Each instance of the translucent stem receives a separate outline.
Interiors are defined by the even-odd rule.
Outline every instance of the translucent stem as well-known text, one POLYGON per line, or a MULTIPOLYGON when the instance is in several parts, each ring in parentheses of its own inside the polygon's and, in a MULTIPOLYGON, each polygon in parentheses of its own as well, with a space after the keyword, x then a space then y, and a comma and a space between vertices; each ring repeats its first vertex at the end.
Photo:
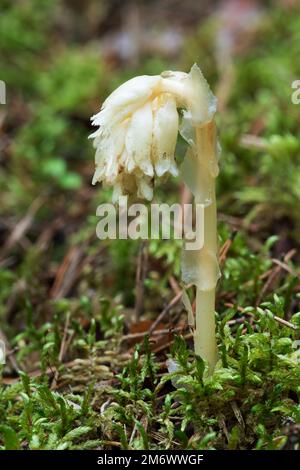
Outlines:
POLYGON ((195 353, 200 356, 209 363, 211 372, 215 365, 217 358, 217 353, 215 331, 215 288, 218 278, 218 272, 215 267, 218 257, 217 228, 215 185, 215 179, 218 173, 218 168, 216 150, 216 132, 214 122, 210 122, 204 126, 196 129, 197 142, 197 156, 199 176, 202 186, 202 192, 205 196, 205 201, 194 201, 205 204, 204 215, 204 245, 202 249, 207 255, 205 257, 207 263, 214 263, 214 266, 207 266, 207 272, 209 289, 201 289, 202 282, 199 280, 196 296, 196 326, 194 336, 194 341, 195 353), (205 188, 203 188, 203 182, 205 182, 205 188))

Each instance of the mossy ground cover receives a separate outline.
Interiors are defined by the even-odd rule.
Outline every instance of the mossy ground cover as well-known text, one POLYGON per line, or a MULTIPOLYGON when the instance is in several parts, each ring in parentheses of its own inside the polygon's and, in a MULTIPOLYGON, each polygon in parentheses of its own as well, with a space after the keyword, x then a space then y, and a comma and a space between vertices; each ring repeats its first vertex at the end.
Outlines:
MULTIPOLYGON (((300 78, 300 10, 271 5, 250 42, 233 57, 234 76, 224 108, 218 117, 222 150, 221 171, 218 181, 220 256, 223 275, 218 287, 216 312, 219 361, 214 374, 208 378, 203 362, 193 354, 192 336, 187 325, 187 316, 178 296, 180 288, 180 242, 151 240, 144 244, 130 240, 98 241, 96 234, 96 205, 110 200, 111 192, 90 186, 93 169, 93 150, 87 137, 90 132, 89 116, 98 110, 100 103, 115 86, 131 76, 145 73, 156 74, 165 69, 187 69, 195 61, 203 65, 205 74, 214 89, 220 85, 222 73, 218 72, 213 53, 216 24, 209 18, 193 31, 187 32, 182 51, 176 58, 142 56, 136 65, 118 64, 103 58, 95 30, 84 34, 78 26, 80 15, 88 23, 90 17, 86 12, 74 11, 72 16, 63 1, 30 0, 17 4, 4 0, 0 20, 0 78, 7 83, 7 104, 0 108, 1 182, 0 253, 0 304, 1 338, 7 342, 7 363, 1 368, 0 409, 0 447, 7 449, 297 449, 300 442, 300 366, 299 362, 300 318, 300 144, 299 135, 300 107, 291 103, 291 82, 300 78), (165 363, 171 359, 177 362, 179 370, 170 374, 165 363), (136 271, 141 263, 146 266, 142 282, 137 281, 136 271), (149 330, 162 310, 166 314, 149 336, 149 330), (138 295, 143 299, 137 310, 135 300, 138 295)), ((180 201, 185 195, 177 180, 173 179, 155 192, 157 201, 180 201)), ((103 1, 103 23, 110 11, 103 1)), ((184 148, 179 144, 176 158, 182 159, 184 148)))

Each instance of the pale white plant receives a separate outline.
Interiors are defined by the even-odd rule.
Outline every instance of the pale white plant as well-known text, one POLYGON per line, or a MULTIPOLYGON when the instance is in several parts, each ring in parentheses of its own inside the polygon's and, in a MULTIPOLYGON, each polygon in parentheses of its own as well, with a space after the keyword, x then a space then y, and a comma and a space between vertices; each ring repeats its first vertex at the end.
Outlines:
POLYGON ((158 76, 139 76, 128 81, 115 90, 105 101, 99 113, 92 117, 92 124, 99 127, 91 136, 94 140, 96 169, 92 183, 100 182, 113 187, 113 200, 117 201, 121 195, 133 195, 150 201, 153 196, 153 180, 169 173, 176 176, 179 172, 174 157, 175 149, 179 131, 188 144, 188 149, 180 170, 182 178, 194 195, 195 203, 204 204, 204 245, 202 249, 193 251, 183 250, 182 267, 182 277, 185 284, 195 284, 197 288, 196 303, 196 317, 194 333, 195 352, 208 362, 212 370, 216 361, 215 320, 215 289, 219 277, 216 214, 215 179, 218 174, 218 157, 219 151, 214 120, 217 104, 216 100, 198 66, 194 65, 189 73, 167 71, 158 76))

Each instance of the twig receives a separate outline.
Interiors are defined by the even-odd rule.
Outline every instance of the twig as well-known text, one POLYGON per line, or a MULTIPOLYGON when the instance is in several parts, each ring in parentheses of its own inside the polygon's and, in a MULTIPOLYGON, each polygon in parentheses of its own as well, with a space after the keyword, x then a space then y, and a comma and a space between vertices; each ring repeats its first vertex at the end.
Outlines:
POLYGON ((177 281, 174 276, 171 275, 168 280, 170 285, 170 286, 175 294, 178 294, 181 290, 181 289, 177 281))
MULTIPOLYGON (((151 334, 156 328, 169 311, 179 302, 182 296, 184 291, 182 289, 170 302, 163 310, 153 323, 149 329, 148 334, 151 335, 151 334)), ((186 287, 187 290, 190 286, 191 288, 191 284, 186 287)))
POLYGON ((73 284, 76 278, 77 272, 77 268, 83 256, 84 252, 84 246, 72 246, 64 258, 62 263, 57 271, 53 286, 50 292, 50 298, 57 299, 66 296, 73 284))
POLYGON ((144 284, 147 272, 148 258, 148 246, 146 241, 141 241, 137 264, 136 277, 136 287, 135 310, 135 320, 137 323, 144 310, 144 292, 145 288, 144 284))
MULTIPOLYGON (((258 297, 256 301, 256 306, 258 306, 261 302, 265 294, 273 283, 274 281, 280 273, 282 269, 286 269, 289 273, 293 272, 286 263, 296 254, 296 250, 292 249, 284 256, 284 260, 283 264, 280 260, 274 259, 272 259, 273 264, 274 263, 278 265, 275 268, 270 271, 270 274, 258 297)), ((296 272, 292 274, 298 277, 300 276, 296 272)))
MULTIPOLYGON (((183 328, 181 327, 175 327, 177 328, 167 329, 160 329, 152 332, 151 335, 152 336, 161 336, 167 334, 171 332, 177 332, 182 331, 183 328)), ((136 333, 129 334, 121 338, 121 341, 130 341, 130 340, 142 338, 149 334, 149 329, 148 331, 136 333)))
POLYGON ((12 288, 9 296, 6 302, 6 307, 5 318, 8 323, 12 320, 15 309, 15 307, 18 301, 20 296, 23 295, 27 288, 26 281, 23 279, 19 279, 12 288))
MULTIPOLYGON (((298 329, 295 325, 290 322, 275 315, 273 315, 274 320, 281 324, 294 330, 295 331, 299 330, 298 329)), ((253 319, 255 315, 251 312, 245 312, 245 309, 239 306, 236 307, 239 312, 243 313, 248 316, 251 316, 253 319)), ((226 303, 225 306, 232 308, 234 307, 234 304, 230 303, 226 303)), ((229 325, 232 320, 231 320, 228 323, 229 325)))
MULTIPOLYGON (((48 366, 45 372, 43 372, 39 369, 29 372, 28 371, 28 376, 32 378, 38 377, 42 375, 44 373, 47 375, 53 375, 56 371, 57 367, 50 367, 48 366)), ((20 377, 13 378, 9 377, 3 377, 2 379, 2 383, 6 385, 12 385, 19 382, 20 381, 20 377)), ((66 366, 64 367, 71 367, 75 365, 77 361, 76 362, 76 359, 62 365, 66 366)), ((18 371, 20 370, 19 368, 18 371)))
MULTIPOLYGON (((157 348, 153 349, 153 353, 157 353, 160 352, 165 349, 170 347, 173 344, 174 340, 169 341, 169 342, 162 345, 159 345, 157 348)), ((190 339, 194 337, 193 333, 189 333, 185 335, 184 334, 184 339, 190 339)))
POLYGON ((295 331, 299 330, 298 329, 295 325, 290 322, 279 317, 274 315, 273 317, 275 321, 277 321, 279 323, 292 329, 295 331))
POLYGON ((228 252, 231 247, 234 240, 238 232, 237 230, 233 230, 229 238, 223 245, 220 250, 219 256, 219 260, 220 264, 223 264, 225 262, 228 252))
POLYGON ((32 224, 36 213, 44 202, 44 197, 38 197, 33 201, 28 210, 25 216, 18 222, 5 243, 0 252, 0 258, 3 258, 9 251, 9 250, 21 240, 32 224))
POLYGON ((254 223, 246 223, 244 218, 240 218, 232 216, 227 216, 229 215, 225 214, 219 212, 218 215, 218 220, 223 221, 234 227, 239 227, 240 229, 247 230, 254 232, 257 230, 258 225, 254 223))
POLYGON ((296 271, 290 267, 285 263, 277 259, 272 259, 272 262, 278 265, 282 269, 286 271, 290 274, 295 277, 300 278, 300 274, 296 271))
MULTIPOLYGON (((61 343, 58 359, 58 360, 60 364, 63 360, 66 350, 66 342, 68 331, 70 320, 70 313, 67 313, 66 318, 64 329, 63 337, 61 343)), ((56 368, 51 386, 51 389, 55 389, 56 387, 59 373, 58 368, 56 368)))
POLYGON ((269 276, 260 293, 256 300, 255 304, 256 308, 261 302, 265 294, 273 283, 279 274, 280 274, 281 269, 282 268, 277 266, 276 268, 272 270, 269 276))
POLYGON ((266 141, 258 136, 249 134, 246 134, 241 137, 240 141, 240 145, 246 148, 253 148, 261 150, 265 150, 267 147, 266 141))

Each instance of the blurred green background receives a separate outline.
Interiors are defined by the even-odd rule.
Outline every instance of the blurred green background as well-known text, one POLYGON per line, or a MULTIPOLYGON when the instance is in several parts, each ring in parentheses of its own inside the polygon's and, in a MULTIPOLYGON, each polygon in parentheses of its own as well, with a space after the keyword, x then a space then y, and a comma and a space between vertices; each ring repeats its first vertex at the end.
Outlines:
MULTIPOLYGON (((299 198, 300 194, 299 143, 300 107, 291 103, 291 83, 300 76, 300 22, 298 2, 288 1, 258 2, 248 0, 219 2, 176 1, 104 1, 30 0, 13 2, 1 0, 0 34, 1 62, 0 73, 7 86, 7 104, 0 107, 0 159, 1 208, 0 231, 4 283, 24 279, 29 293, 35 283, 41 283, 38 294, 44 300, 50 296, 60 264, 72 246, 86 242, 85 252, 101 250, 103 245, 94 239, 96 206, 111 196, 99 186, 93 188, 90 183, 93 172, 94 151, 87 137, 91 131, 89 117, 98 111, 104 98, 121 82, 138 74, 156 74, 167 69, 188 70, 194 62, 198 62, 219 100, 218 121, 222 148, 221 173, 218 179, 218 200, 221 221, 250 233, 255 247, 272 235, 278 235, 281 240, 277 253, 286 252, 292 243, 299 243, 299 198)), ((134 266, 133 252, 137 247, 121 243, 109 248, 109 258, 94 256, 91 269, 94 286, 98 293, 103 288, 99 263, 106 261, 111 272, 114 292, 131 298, 131 277, 124 279, 122 268, 131 271, 134 266)), ((160 201, 160 191, 167 192, 171 199, 180 199, 178 180, 171 180, 168 185, 157 189, 156 196, 160 201)), ((81 275, 89 268, 86 264, 73 287, 80 288, 81 275)), ((168 256, 176 259, 173 245, 168 256)), ((5 288, 2 295, 4 304, 8 292, 5 288)), ((179 145, 178 158, 182 158, 183 150, 179 145)))

